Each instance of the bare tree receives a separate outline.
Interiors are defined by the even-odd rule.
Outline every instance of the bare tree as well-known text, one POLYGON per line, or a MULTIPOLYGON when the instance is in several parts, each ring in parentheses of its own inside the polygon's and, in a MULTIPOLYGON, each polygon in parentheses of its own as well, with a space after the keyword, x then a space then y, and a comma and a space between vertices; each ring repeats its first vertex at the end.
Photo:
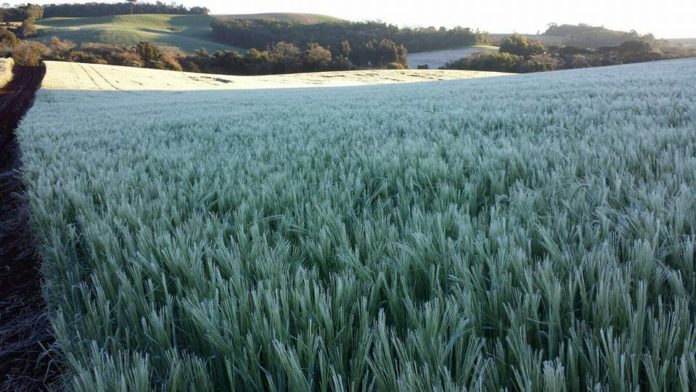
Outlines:
POLYGON ((136 0, 127 0, 130 4, 130 14, 133 15, 133 8, 134 4, 138 1, 136 0))

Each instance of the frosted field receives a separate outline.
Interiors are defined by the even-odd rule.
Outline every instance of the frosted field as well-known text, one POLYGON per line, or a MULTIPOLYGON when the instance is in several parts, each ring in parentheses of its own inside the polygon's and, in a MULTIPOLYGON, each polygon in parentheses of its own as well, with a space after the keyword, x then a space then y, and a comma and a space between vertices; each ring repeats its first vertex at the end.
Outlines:
POLYGON ((114 90, 127 90, 131 91, 144 90, 210 90, 288 88, 351 86, 462 79, 507 75, 503 73, 478 71, 435 70, 378 70, 330 72, 259 76, 237 76, 179 72, 105 65, 59 62, 47 62, 47 74, 41 86, 45 89, 91 90, 105 91, 114 90))
POLYGON ((696 59, 463 81, 346 88, 190 92, 41 91, 19 131, 27 182, 42 254, 52 321, 66 359, 65 390, 292 390, 438 391, 473 390, 687 390, 696 380, 696 332, 694 328, 696 216, 696 59))

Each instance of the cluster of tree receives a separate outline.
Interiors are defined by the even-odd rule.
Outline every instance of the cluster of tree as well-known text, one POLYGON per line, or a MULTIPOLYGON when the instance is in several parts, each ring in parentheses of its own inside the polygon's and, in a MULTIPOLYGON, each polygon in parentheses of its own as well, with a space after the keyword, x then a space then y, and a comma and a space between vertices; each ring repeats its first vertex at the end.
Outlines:
POLYGON ((34 66, 39 64, 43 56, 49 52, 49 49, 44 45, 38 42, 20 40, 13 32, 6 28, 0 26, 0 55, 4 56, 11 55, 14 59, 16 64, 34 66))
POLYGON ((254 75, 292 73, 350 69, 350 62, 342 55, 335 56, 327 49, 316 43, 307 44, 303 50, 291 43, 280 42, 267 50, 251 49, 243 55, 236 51, 232 50, 217 51, 211 54, 202 49, 191 55, 179 59, 184 70, 192 72, 199 72, 223 74, 254 75))
POLYGON ((403 45, 411 52, 421 52, 457 48, 482 44, 488 44, 490 41, 487 33, 479 31, 474 31, 468 28, 458 26, 451 29, 430 27, 426 28, 401 28, 394 35, 388 37, 396 42, 403 45))
POLYGON ((130 48, 98 43, 83 43, 78 46, 71 41, 63 40, 53 37, 45 48, 42 54, 43 59, 47 60, 117 65, 143 68, 166 69, 178 71, 183 70, 177 59, 173 54, 163 51, 150 43, 142 42, 130 48))
POLYGON ((251 49, 243 54, 233 50, 221 50, 210 54, 204 48, 191 55, 176 54, 163 50, 148 42, 142 42, 133 47, 121 47, 113 45, 92 43, 83 43, 79 45, 53 37, 47 45, 36 42, 22 42, 10 34, 0 34, 0 48, 23 57, 14 59, 20 64, 36 65, 42 59, 50 60, 164 69, 179 71, 245 75, 257 75, 355 69, 356 65, 348 57, 356 53, 371 59, 373 66, 383 68, 405 68, 406 62, 405 53, 401 53, 391 42, 371 42, 353 49, 346 40, 335 53, 317 43, 308 43, 301 48, 291 43, 280 42, 264 50, 251 49), (372 57, 363 54, 370 53, 372 57))
POLYGON ((545 52, 545 48, 541 42, 529 40, 525 36, 517 35, 513 35, 501 40, 499 47, 499 52, 525 57, 542 54, 545 52))
POLYGON ((152 3, 137 3, 136 0, 117 3, 86 3, 82 4, 78 3, 66 4, 49 4, 44 6, 44 17, 48 18, 55 17, 91 17, 130 14, 175 14, 179 15, 194 14, 200 14, 207 15, 210 11, 204 7, 186 7, 182 5, 174 3, 166 3, 159 1, 152 3))
POLYGON ((407 52, 403 45, 396 45, 393 41, 386 39, 379 40, 373 39, 359 44, 352 44, 347 41, 342 41, 336 48, 326 47, 316 42, 311 42, 300 46, 290 42, 281 41, 271 45, 264 50, 250 49, 244 56, 233 50, 217 51, 211 55, 203 55, 204 51, 198 51, 196 56, 189 56, 185 58, 184 62, 196 64, 201 71, 206 72, 232 74, 247 74, 252 75, 303 72, 311 72, 331 70, 347 70, 357 68, 394 68, 398 69, 407 67, 407 52))
POLYGON ((40 5, 30 4, 25 4, 23 5, 19 5, 15 7, 6 7, 4 6, 0 8, 0 21, 17 22, 21 22, 26 20, 30 20, 34 21, 44 18, 44 10, 40 5))
POLYGON ((14 8, 6 7, 0 8, 0 22, 21 22, 19 25, 8 23, 2 26, 2 29, 8 30, 15 35, 24 38, 30 37, 36 34, 36 28, 33 21, 43 18, 43 9, 40 5, 28 4, 12 7, 14 8))
POLYGON ((458 27, 451 29, 439 28, 403 28, 379 22, 330 22, 314 24, 306 24, 264 19, 231 19, 212 22, 213 35, 214 39, 231 45, 245 48, 256 47, 266 47, 281 41, 301 45, 307 42, 316 42, 323 46, 330 48, 338 48, 343 41, 348 41, 354 46, 385 39, 392 41, 398 46, 403 46, 412 52, 444 49, 474 45, 488 42, 487 34, 465 28, 458 27))
POLYGON ((342 41, 339 49, 340 53, 354 65, 358 67, 377 68, 383 68, 387 67, 396 68, 407 67, 407 50, 405 46, 397 44, 388 38, 384 38, 380 40, 373 38, 369 40, 357 43, 352 43, 348 41, 342 41))
POLYGON ((197 51, 195 55, 181 58, 180 62, 185 70, 197 72, 252 75, 348 70, 367 65, 372 68, 390 68, 397 69, 406 68, 406 52, 387 39, 380 41, 370 41, 352 48, 348 41, 343 41, 338 50, 332 50, 314 42, 305 44, 303 49, 291 43, 281 41, 264 50, 251 49, 243 55, 234 50, 216 51, 212 55, 203 50, 197 51))
POLYGON ((608 29, 601 26, 593 26, 585 24, 572 25, 566 24, 560 25, 554 24, 550 24, 548 28, 543 34, 544 36, 561 38, 564 45, 582 48, 590 48, 597 49, 601 47, 616 46, 629 41, 642 41, 651 43, 656 40, 652 34, 642 35, 633 30, 627 32, 608 29))
POLYGON ((9 49, 14 47, 20 43, 20 41, 13 32, 5 28, 0 28, 0 49, 9 49))
POLYGON ((675 46, 657 46, 648 42, 637 40, 627 41, 615 46, 606 46, 595 49, 581 48, 572 46, 552 47, 546 48, 539 42, 534 42, 523 36, 514 35, 502 41, 498 52, 489 52, 479 53, 449 63, 442 68, 448 69, 475 70, 524 73, 533 72, 612 65, 696 56, 696 50, 675 46))

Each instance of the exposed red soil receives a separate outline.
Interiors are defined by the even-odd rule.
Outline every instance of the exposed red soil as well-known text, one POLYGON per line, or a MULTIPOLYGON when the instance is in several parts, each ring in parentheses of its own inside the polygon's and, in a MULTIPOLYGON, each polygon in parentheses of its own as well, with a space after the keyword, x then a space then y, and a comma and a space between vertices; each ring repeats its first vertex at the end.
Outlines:
POLYGON ((32 105, 36 91, 39 87, 46 71, 45 67, 28 67, 14 66, 14 79, 0 91, 0 391, 30 391, 43 390, 58 380, 60 368, 54 355, 48 353, 54 342, 51 327, 46 315, 46 305, 42 297, 41 287, 40 258, 35 247, 30 225, 30 212, 21 178, 17 171, 21 166, 20 153, 15 134, 19 122, 32 105))

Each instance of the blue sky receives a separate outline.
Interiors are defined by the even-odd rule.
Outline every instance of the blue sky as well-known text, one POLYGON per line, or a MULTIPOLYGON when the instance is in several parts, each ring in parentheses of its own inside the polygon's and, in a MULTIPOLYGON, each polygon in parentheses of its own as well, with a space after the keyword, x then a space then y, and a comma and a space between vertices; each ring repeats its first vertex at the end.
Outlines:
MULTIPOLYGON (((656 36, 667 38, 696 37, 696 0, 662 0, 658 2, 641 0, 542 0, 538 1, 492 0, 487 1, 423 0, 271 0, 232 1, 227 0, 185 0, 177 2, 188 6, 199 5, 208 7, 213 13, 226 14, 268 12, 303 12, 327 14, 354 20, 379 20, 400 25, 421 26, 449 26, 460 25, 480 29, 494 33, 506 33, 510 32, 531 33, 545 30, 548 23, 585 23, 623 30, 635 29, 640 33, 653 32, 656 36)), ((38 0, 39 3, 70 2, 74 0, 38 0)))

